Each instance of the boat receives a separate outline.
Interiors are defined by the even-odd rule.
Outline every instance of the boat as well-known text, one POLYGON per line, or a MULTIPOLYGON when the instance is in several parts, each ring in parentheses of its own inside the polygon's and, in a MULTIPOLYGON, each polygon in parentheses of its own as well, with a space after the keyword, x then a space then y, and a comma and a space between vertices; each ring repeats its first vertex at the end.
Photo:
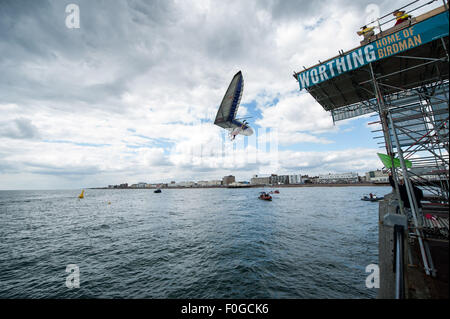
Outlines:
POLYGON ((81 193, 78 197, 79 199, 83 199, 84 197, 84 191, 83 189, 81 193))
POLYGON ((272 197, 267 193, 265 192, 261 192, 259 198, 259 199, 263 200, 272 201, 272 197))
POLYGON ((161 193, 162 192, 161 189, 157 189, 153 192, 156 193, 161 193))
POLYGON ((274 192, 275 194, 279 194, 280 193, 279 190, 275 190, 274 192))
POLYGON ((368 201, 375 202, 383 199, 385 197, 377 197, 375 196, 371 198, 367 196, 363 196, 365 197, 361 198, 361 200, 366 201, 368 201))

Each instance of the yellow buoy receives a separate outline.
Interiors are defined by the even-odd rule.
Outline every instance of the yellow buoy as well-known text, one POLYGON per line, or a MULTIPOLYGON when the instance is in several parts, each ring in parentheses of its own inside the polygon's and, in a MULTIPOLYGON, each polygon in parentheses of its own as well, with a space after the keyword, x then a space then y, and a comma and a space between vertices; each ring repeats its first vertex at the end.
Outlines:
POLYGON ((84 197, 84 191, 83 189, 81 193, 78 197, 79 199, 83 199, 84 197))

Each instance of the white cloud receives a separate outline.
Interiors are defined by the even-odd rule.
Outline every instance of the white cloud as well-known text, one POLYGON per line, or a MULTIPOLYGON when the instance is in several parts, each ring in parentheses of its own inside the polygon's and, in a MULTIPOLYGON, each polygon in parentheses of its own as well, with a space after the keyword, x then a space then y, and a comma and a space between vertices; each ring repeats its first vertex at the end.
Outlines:
POLYGON ((330 114, 321 108, 310 95, 305 94, 291 93, 282 97, 276 105, 264 108, 263 113, 263 118, 256 123, 263 127, 275 127, 284 132, 319 132, 328 131, 333 129, 333 122, 330 114))
MULTIPOLYGON (((218 178, 222 175, 235 172, 247 177, 274 162, 272 153, 261 153, 251 145, 247 150, 226 153, 221 158, 223 130, 211 124, 230 79, 239 70, 243 70, 245 85, 239 116, 252 115, 254 103, 263 116, 255 122, 262 127, 277 128, 280 147, 303 143, 323 145, 335 143, 329 134, 340 132, 342 124, 334 126, 331 118, 310 95, 299 92, 292 72, 335 55, 339 49, 350 49, 360 43, 355 33, 361 23, 364 4, 347 1, 319 3, 307 1, 205 1, 162 2, 132 1, 105 5, 99 2, 81 1, 81 28, 76 30, 66 29, 62 17, 65 5, 57 3, 24 7, 19 4, 11 7, 4 17, 0 14, 0 67, 3 73, 0 79, 0 188, 101 186, 110 183, 181 179, 218 178), (258 162, 249 161, 258 152, 258 162), (44 174, 49 182, 42 183, 44 174)), ((360 170, 373 168, 372 150, 349 150, 338 152, 309 152, 284 151, 279 153, 279 171, 297 170, 360 170)))

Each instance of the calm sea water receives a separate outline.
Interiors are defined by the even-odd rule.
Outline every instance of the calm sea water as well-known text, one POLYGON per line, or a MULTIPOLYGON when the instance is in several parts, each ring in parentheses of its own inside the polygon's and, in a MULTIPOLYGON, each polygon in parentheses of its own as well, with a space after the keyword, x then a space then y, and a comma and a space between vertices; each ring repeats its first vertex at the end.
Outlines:
POLYGON ((381 196, 390 192, 390 187, 323 187, 319 188, 282 188, 272 202, 257 200, 259 189, 199 189, 165 190, 159 195, 150 190, 86 190, 84 200, 77 199, 78 191, 0 191, 0 298, 375 298, 377 290, 365 288, 365 266, 378 262, 378 204, 359 200, 364 195, 373 192, 381 196), (80 270, 80 289, 66 288, 67 264, 76 264, 80 270))

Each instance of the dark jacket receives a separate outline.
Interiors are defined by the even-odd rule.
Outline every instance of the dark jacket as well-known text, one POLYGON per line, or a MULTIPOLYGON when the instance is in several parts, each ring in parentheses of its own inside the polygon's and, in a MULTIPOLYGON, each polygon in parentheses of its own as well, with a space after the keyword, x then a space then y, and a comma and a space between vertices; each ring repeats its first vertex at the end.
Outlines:
MULTIPOLYGON (((409 201, 407 192, 406 185, 400 185, 399 183, 399 191, 401 199, 404 203, 404 207, 409 208, 411 208, 409 201)), ((412 184, 414 192, 414 196, 415 196, 418 207, 421 208, 422 206, 421 201, 423 198, 423 191, 417 187, 413 184, 412 184)), ((393 179, 392 176, 389 176, 389 182, 391 186, 395 189, 395 184, 393 179)))

